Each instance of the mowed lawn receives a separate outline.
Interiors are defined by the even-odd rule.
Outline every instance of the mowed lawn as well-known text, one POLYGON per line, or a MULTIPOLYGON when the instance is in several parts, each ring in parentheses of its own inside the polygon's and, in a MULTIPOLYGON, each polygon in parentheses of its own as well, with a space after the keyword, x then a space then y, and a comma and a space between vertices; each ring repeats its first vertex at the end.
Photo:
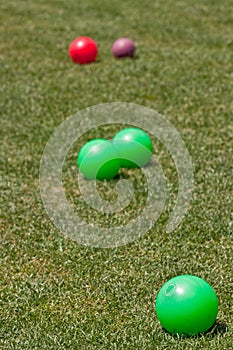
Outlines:
MULTIPOLYGON (((1 231, 0 324, 0 348, 5 350, 94 349, 112 350, 187 349, 232 349, 233 329, 232 319, 233 261, 232 231, 233 227, 232 206, 233 184, 232 180, 233 160, 233 5, 231 0, 221 0, 195 2, 190 0, 168 1, 75 0, 23 1, 10 0, 1 2, 0 9, 1 40, 0 44, 1 140, 0 177, 1 195, 1 231), (169 214, 174 205, 177 192, 177 173, 168 150, 160 145, 156 149, 168 182, 168 194, 166 209, 150 231, 140 239, 127 245, 113 249, 85 247, 67 238, 52 224, 42 204, 39 188, 39 166, 44 147, 55 128, 68 117, 86 107, 105 102, 133 102, 153 109, 163 114, 177 128, 191 155, 194 167, 194 189, 190 208, 181 225, 169 235, 165 229, 169 214), (159 289, 169 278, 186 273, 204 278, 213 286, 219 299, 219 311, 216 324, 207 334, 189 338, 171 336, 162 329, 156 317, 154 302, 159 289), (73 64, 68 55, 68 44, 79 35, 87 35, 96 40, 99 48, 98 61, 93 64, 81 66, 73 64), (137 48, 135 59, 116 60, 111 55, 111 44, 119 36, 127 36, 135 41, 137 48)), ((69 198, 85 218, 97 223, 103 219, 84 206, 79 205, 79 197, 72 199, 72 193, 77 192, 76 148, 68 154, 64 169, 64 185, 69 193, 69 198)), ((138 191, 138 204, 143 205, 147 191, 142 190, 145 180, 140 169, 127 173, 138 191)), ((99 184, 99 190, 103 195, 114 190, 118 179, 99 184)), ((94 137, 105 137, 115 133, 117 129, 113 126, 106 131, 101 129, 93 131, 94 137)), ((137 208, 134 203, 129 209, 125 221, 137 208)))

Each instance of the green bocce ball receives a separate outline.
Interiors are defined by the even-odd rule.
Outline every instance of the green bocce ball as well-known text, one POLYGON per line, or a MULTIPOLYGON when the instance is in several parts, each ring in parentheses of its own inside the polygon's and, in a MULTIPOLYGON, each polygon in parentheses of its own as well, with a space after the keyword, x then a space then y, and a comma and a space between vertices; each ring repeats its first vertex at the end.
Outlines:
POLYGON ((218 299, 212 287, 204 280, 198 277, 190 275, 181 275, 171 279, 163 285, 158 294, 156 301, 156 313, 162 327, 172 334, 176 334, 190 336, 208 331, 214 323, 216 319, 218 311, 218 299))
POLYGON ((110 180, 116 176, 120 168, 120 163, 117 152, 114 147, 111 141, 104 139, 98 138, 100 139, 95 139, 88 142, 82 147, 78 154, 77 160, 77 164, 80 171, 86 179, 92 180, 96 179, 101 180, 110 180))
POLYGON ((121 163, 121 167, 126 168, 132 168, 141 167, 147 164, 150 160, 152 155, 153 149, 152 141, 149 136, 144 130, 137 128, 125 128, 117 133, 113 139, 113 143, 118 153, 121 163))

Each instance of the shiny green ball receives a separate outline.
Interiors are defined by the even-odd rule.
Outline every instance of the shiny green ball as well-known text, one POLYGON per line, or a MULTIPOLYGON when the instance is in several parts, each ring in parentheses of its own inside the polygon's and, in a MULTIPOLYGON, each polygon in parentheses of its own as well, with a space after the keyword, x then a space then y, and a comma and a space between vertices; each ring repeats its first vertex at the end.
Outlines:
POLYGON ((93 180, 93 179, 104 180, 104 179, 109 180, 116 176, 120 168, 120 162, 116 151, 113 145, 110 141, 104 139, 95 139, 88 142, 83 146, 78 154, 77 160, 77 164, 80 171, 86 179, 93 180))
POLYGON ((163 328, 172 334, 186 335, 191 336, 208 331, 215 321, 218 313, 218 299, 212 287, 204 280, 198 277, 190 275, 181 275, 171 279, 163 285, 158 294, 156 301, 156 310, 157 316, 163 328))
POLYGON ((150 160, 152 155, 153 149, 152 142, 148 134, 144 130, 137 128, 125 128, 116 134, 113 139, 113 143, 117 150, 121 163, 121 167, 128 168, 132 168, 141 167, 147 164, 150 160))

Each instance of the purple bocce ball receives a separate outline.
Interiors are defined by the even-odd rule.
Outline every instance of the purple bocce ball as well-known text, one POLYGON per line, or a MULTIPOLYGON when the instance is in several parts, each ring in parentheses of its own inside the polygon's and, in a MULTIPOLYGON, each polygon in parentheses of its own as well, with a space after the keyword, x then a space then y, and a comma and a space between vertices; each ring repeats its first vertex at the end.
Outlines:
POLYGON ((112 53, 115 57, 119 58, 126 57, 132 57, 134 56, 135 48, 133 41, 127 38, 118 38, 114 43, 112 47, 112 53))

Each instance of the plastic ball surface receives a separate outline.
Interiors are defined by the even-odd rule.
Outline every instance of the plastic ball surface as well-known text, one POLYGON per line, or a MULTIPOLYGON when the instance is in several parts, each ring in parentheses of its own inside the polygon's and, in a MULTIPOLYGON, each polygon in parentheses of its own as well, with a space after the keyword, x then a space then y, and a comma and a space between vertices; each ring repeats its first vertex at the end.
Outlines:
POLYGON ((132 40, 131 39, 122 37, 122 38, 117 39, 113 44, 112 47, 112 53, 115 57, 119 58, 128 57, 133 57, 135 52, 135 46, 132 40))
POLYGON ((84 64, 93 62, 96 58, 98 51, 97 45, 94 40, 88 37, 84 36, 76 38, 74 41, 72 41, 69 47, 69 52, 70 56, 74 63, 84 64))
POLYGON ((113 143, 119 155, 120 160, 121 164, 121 167, 128 168, 132 168, 141 167, 147 164, 150 160, 152 155, 153 149, 152 141, 149 136, 144 130, 137 128, 125 128, 116 134, 113 139, 113 143))
POLYGON ((103 139, 95 139, 88 142, 83 146, 78 154, 77 160, 77 164, 80 171, 86 179, 92 180, 96 179, 101 180, 110 180, 116 176, 120 168, 120 162, 116 151, 111 142, 107 140, 103 139))
POLYGON ((157 316, 163 328, 172 334, 176 334, 190 336, 208 331, 214 323, 216 319, 218 311, 218 299, 212 287, 204 280, 198 277, 190 275, 182 275, 173 278, 164 284, 158 294, 156 301, 156 310, 157 316))

